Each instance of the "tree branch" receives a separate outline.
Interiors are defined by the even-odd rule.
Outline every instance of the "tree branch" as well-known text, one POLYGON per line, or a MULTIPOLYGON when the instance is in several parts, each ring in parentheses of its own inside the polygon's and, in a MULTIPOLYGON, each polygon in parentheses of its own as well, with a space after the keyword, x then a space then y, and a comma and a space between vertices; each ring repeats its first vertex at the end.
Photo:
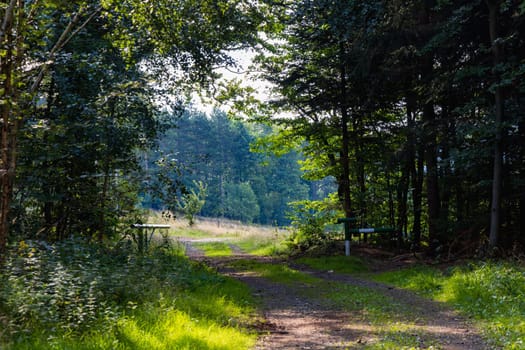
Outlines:
POLYGON ((64 30, 59 38, 49 53, 48 59, 46 61, 41 67, 39 72, 29 91, 32 94, 36 92, 42 81, 50 65, 54 60, 56 53, 62 49, 68 42, 94 18, 96 14, 98 14, 103 7, 98 6, 93 12, 79 27, 74 30, 73 29, 77 23, 78 23, 83 12, 81 9, 77 12, 66 28, 64 30))
POLYGON ((3 21, 0 34, 0 38, 3 38, 8 27, 11 22, 12 22, 13 18, 14 9, 17 0, 11 0, 9 6, 6 10, 3 21))

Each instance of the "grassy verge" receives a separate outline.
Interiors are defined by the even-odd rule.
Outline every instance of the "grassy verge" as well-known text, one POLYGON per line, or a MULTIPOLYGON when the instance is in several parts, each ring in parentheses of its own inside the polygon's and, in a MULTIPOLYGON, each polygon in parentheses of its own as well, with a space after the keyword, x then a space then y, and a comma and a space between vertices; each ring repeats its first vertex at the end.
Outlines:
POLYGON ((128 249, 110 249, 94 246, 78 241, 70 241, 50 246, 34 242, 22 242, 13 253, 0 277, 0 349, 215 349, 220 350, 253 348, 257 335, 247 330, 256 306, 247 288, 237 281, 217 275, 204 267, 190 263, 177 249, 164 248, 155 249, 146 255, 138 256, 128 249))
MULTIPOLYGON (((503 262, 478 262, 445 270, 420 265, 406 269, 386 272, 376 275, 367 275, 371 279, 413 291, 425 297, 447 303, 468 317, 475 319, 493 348, 512 349, 525 349, 525 267, 503 262)), ((302 258, 299 261, 319 270, 333 270, 340 273, 366 273, 366 265, 357 258, 347 259, 347 257, 302 258)), ((341 299, 336 294, 330 298, 336 300, 341 299)), ((375 303, 367 301, 371 306, 375 303)))
POLYGON ((494 347, 506 349, 525 349, 525 271, 523 267, 501 262, 479 262, 443 271, 426 267, 419 267, 381 274, 374 277, 376 280, 412 290, 425 296, 448 303, 460 310, 465 314, 476 319, 494 347))
POLYGON ((258 256, 275 256, 284 254, 286 252, 287 248, 283 241, 283 239, 276 235, 273 237, 268 237, 266 236, 262 237, 255 235, 250 235, 240 238, 234 243, 241 248, 246 253, 258 256))

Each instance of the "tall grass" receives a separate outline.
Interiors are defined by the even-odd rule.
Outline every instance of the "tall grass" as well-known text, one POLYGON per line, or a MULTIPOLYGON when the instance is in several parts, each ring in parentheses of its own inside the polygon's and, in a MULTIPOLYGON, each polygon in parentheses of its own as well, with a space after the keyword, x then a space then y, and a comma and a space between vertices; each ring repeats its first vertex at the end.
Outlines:
POLYGON ((243 251, 256 256, 275 256, 287 254, 286 253, 288 249, 284 242, 286 235, 276 232, 270 236, 265 235, 251 234, 241 237, 235 241, 235 244, 240 247, 243 251))
POLYGON ((412 290, 437 300, 449 303, 467 315, 477 320, 494 348, 513 349, 525 349, 525 268, 505 262, 480 262, 443 271, 426 267, 420 267, 385 273, 374 277, 374 279, 412 290))
POLYGON ((11 255, 0 276, 0 320, 2 327, 0 334, 0 349, 16 349, 241 349, 249 349, 255 344, 256 335, 246 330, 256 306, 248 289, 239 282, 217 275, 203 266, 194 264, 187 260, 178 249, 171 247, 159 247, 144 255, 137 255, 131 250, 124 247, 110 249, 74 240, 51 245, 39 242, 21 242, 11 255))

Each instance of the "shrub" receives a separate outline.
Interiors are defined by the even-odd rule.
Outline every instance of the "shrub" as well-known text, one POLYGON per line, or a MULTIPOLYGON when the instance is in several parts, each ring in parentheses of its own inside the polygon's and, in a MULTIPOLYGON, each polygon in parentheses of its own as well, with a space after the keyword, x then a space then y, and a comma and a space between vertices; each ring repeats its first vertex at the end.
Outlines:
POLYGON ((326 228, 330 225, 334 224, 340 215, 338 208, 337 199, 331 196, 321 201, 303 201, 292 203, 293 208, 293 212, 290 216, 292 229, 292 232, 287 242, 292 254, 297 253, 303 253, 315 250, 326 250, 333 244, 333 238, 327 233, 326 228))
POLYGON ((125 307, 129 307, 148 298, 150 293, 169 280, 177 280, 177 285, 186 286, 196 282, 190 277, 189 265, 178 260, 185 258, 169 252, 157 252, 149 256, 138 256, 124 248, 110 249, 78 239, 71 239, 51 245, 37 241, 22 241, 8 259, 4 269, 0 291, 0 310, 7 314, 10 321, 6 332, 10 334, 29 334, 38 329, 44 329, 49 333, 82 333, 101 323, 112 324, 125 307))

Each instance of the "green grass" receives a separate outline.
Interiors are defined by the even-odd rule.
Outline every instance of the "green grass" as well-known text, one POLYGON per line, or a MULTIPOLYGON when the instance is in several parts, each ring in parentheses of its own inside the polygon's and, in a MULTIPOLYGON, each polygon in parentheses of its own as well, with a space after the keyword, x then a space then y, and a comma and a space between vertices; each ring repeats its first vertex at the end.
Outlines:
POLYGON ((238 281, 220 276, 205 267, 191 263, 177 251, 161 249, 144 256, 85 246, 81 241, 55 246, 52 251, 25 243, 16 251, 0 277, 0 321, 7 327, 0 330, 0 348, 4 350, 47 349, 214 349, 218 350, 237 349, 252 349, 258 336, 248 329, 257 307, 247 287, 238 281))
POLYGON ((439 270, 427 267, 418 267, 397 271, 384 273, 374 277, 376 280, 412 290, 423 295, 449 304, 458 309, 466 315, 478 321, 480 326, 495 348, 512 349, 525 349, 525 268, 507 263, 486 262, 457 267, 444 272, 439 270))
POLYGON ((205 255, 210 257, 231 256, 232 254, 232 249, 227 243, 223 242, 196 242, 191 244, 196 248, 203 251, 205 255))
POLYGON ((297 260, 298 263, 304 264, 318 270, 325 271, 331 271, 339 273, 364 273, 368 272, 368 268, 361 258, 353 256, 327 256, 325 257, 314 257, 316 258, 306 257, 298 259, 297 260))
POLYGON ((277 264, 263 263, 251 260, 239 260, 231 263, 231 266, 237 269, 245 271, 253 271, 261 277, 266 278, 274 282, 286 284, 290 285, 296 283, 311 284, 320 282, 320 280, 304 273, 302 273, 283 264, 277 264))
POLYGON ((275 256, 284 254, 286 252, 287 248, 284 243, 283 240, 279 240, 278 237, 260 237, 253 235, 251 235, 244 238, 237 239, 234 243, 242 249, 242 251, 252 255, 259 256, 275 256))
POLYGON ((212 235, 208 232, 199 229, 193 228, 186 228, 182 229, 174 229, 170 230, 170 235, 172 236, 190 238, 205 238, 212 237, 212 235))

